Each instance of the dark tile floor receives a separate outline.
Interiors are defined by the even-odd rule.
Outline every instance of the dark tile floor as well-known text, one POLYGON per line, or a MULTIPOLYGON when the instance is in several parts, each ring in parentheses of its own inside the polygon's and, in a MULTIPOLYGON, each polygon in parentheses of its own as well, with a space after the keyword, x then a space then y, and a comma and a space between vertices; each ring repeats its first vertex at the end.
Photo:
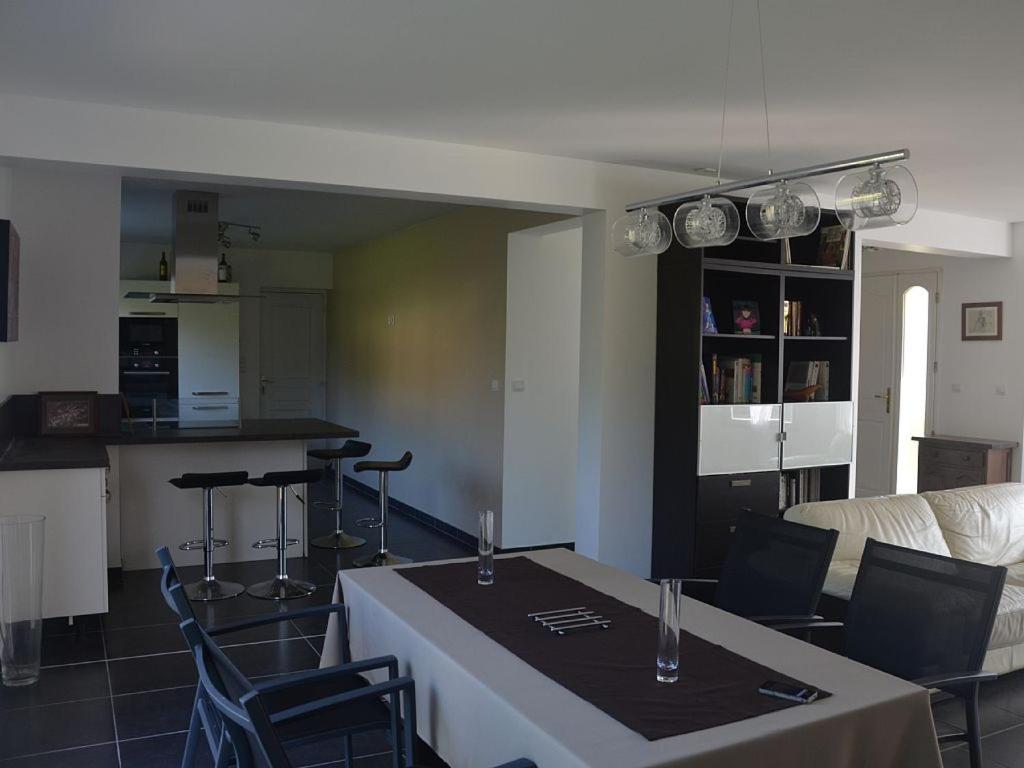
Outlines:
MULTIPOLYGON (((80 768, 161 768, 180 765, 196 683, 196 670, 172 615, 158 594, 158 570, 126 572, 110 589, 109 611, 105 616, 79 617, 71 627, 65 620, 49 620, 44 623, 42 673, 38 684, 24 689, 0 688, 0 765, 23 768, 76 766, 80 768)), ((327 620, 305 618, 232 635, 225 650, 245 674, 255 678, 317 667, 327 620)), ((195 606, 201 621, 209 624, 278 610, 283 612, 331 601, 336 570, 351 566, 353 558, 371 551, 371 546, 340 552, 311 549, 310 557, 289 560, 289 573, 319 585, 313 596, 279 605, 244 595, 221 603, 195 606)), ((391 549, 419 561, 469 555, 467 548, 417 523, 396 515, 392 517, 391 549)), ((274 569, 272 561, 216 565, 218 577, 247 584, 269 577, 274 569)), ((356 740, 357 768, 383 768, 391 760, 382 734, 356 740)), ((303 747, 291 755, 296 766, 339 766, 340 743, 303 747)), ((348 521, 376 514, 376 504, 350 490, 346 495, 346 527, 356 532, 348 521)), ((331 518, 318 512, 309 525, 314 535, 334 527, 331 518)), ((180 568, 183 580, 190 581, 199 575, 200 568, 180 568)), ((311 489, 313 499, 323 496, 326 488, 311 489)), ((207 753, 198 765, 211 765, 207 753)), ((371 541, 375 531, 366 531, 371 541)))

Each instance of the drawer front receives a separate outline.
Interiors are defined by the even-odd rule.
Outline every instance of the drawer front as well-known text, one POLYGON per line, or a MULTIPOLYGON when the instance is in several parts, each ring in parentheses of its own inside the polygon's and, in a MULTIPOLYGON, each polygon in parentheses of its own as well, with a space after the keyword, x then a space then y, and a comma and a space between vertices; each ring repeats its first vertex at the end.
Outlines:
POLYGON ((962 469, 954 467, 934 466, 920 468, 918 480, 918 492, 941 490, 986 484, 986 477, 983 469, 962 469))
POLYGON ((698 479, 698 497, 697 518, 698 522, 708 522, 716 520, 734 521, 744 512, 751 512, 773 516, 778 516, 779 486, 779 473, 774 472, 708 476, 698 479))
POLYGON ((934 448, 928 447, 921 450, 918 460, 925 465, 934 464, 940 464, 945 466, 954 467, 983 468, 985 464, 985 455, 984 451, 960 450, 949 448, 934 448))
POLYGON ((179 420, 192 422, 199 421, 226 421, 237 422, 239 418, 239 401, 236 399, 210 398, 184 398, 179 401, 179 420))

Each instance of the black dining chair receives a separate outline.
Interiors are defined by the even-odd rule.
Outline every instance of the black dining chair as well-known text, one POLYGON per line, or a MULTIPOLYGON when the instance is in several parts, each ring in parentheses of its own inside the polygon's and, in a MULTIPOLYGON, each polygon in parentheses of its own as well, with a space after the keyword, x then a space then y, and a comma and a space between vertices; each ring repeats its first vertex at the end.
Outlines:
POLYGON ((801 620, 821 620, 816 611, 838 536, 837 530, 818 528, 748 511, 738 519, 730 547, 717 579, 683 579, 685 585, 695 585, 713 594, 710 602, 717 607, 729 612, 769 626, 801 620))
MULTIPOLYGON (((266 691, 265 703, 276 712, 293 710, 300 702, 345 694, 351 696, 333 708, 292 714, 281 720, 279 738, 288 745, 303 743, 341 736, 344 756, 351 754, 352 735, 371 730, 390 730, 394 722, 390 711, 371 690, 372 686, 362 674, 373 670, 386 670, 390 681, 398 678, 397 661, 394 656, 383 656, 352 663, 349 654, 344 604, 333 604, 258 616, 205 629, 203 634, 212 638, 289 620, 333 614, 338 624, 341 642, 342 664, 329 668, 292 673, 274 678, 275 689, 266 691)), ((198 685, 193 707, 182 766, 188 768, 195 764, 200 735, 205 735, 216 766, 227 765, 234 753, 229 724, 225 722, 209 699, 206 686, 198 685)), ((182 623, 192 622, 198 624, 168 549, 162 546, 156 553, 162 565, 161 594, 182 623)), ((188 647, 194 651, 195 645, 187 639, 188 647)), ((392 741, 396 743, 395 733, 391 732, 392 741)))
MULTIPOLYGON (((394 738, 392 761, 393 768, 412 768, 416 728, 414 681, 408 677, 397 677, 358 691, 345 691, 302 702, 296 701, 285 710, 275 709, 267 699, 292 687, 289 681, 279 679, 253 684, 242 675, 207 633, 193 619, 182 623, 181 627, 196 657, 202 687, 225 723, 229 741, 239 768, 260 764, 275 768, 293 768, 281 739, 281 725, 293 720, 324 712, 331 712, 369 697, 377 699, 387 698, 391 734, 401 733, 401 740, 394 738), (253 755, 259 755, 260 761, 253 761, 253 755)), ((537 768, 531 761, 519 759, 498 768, 537 768)), ((351 768, 352 756, 350 750, 345 757, 346 768, 351 768)))
POLYGON ((901 547, 867 539, 844 622, 810 622, 795 625, 803 628, 842 627, 846 657, 930 689, 953 695, 964 703, 967 729, 963 732, 938 736, 940 742, 967 741, 971 768, 982 768, 978 697, 980 684, 996 679, 998 674, 981 671, 1008 571, 1003 566, 991 566, 901 547))

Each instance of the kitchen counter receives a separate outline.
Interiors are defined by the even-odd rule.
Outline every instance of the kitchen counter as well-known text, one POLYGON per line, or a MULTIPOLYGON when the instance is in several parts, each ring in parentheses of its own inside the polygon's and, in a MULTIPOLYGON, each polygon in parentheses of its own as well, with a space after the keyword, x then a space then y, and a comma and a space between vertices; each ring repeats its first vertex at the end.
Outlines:
POLYGON ((154 430, 141 424, 135 424, 135 432, 93 437, 14 437, 0 458, 0 471, 93 468, 110 467, 110 462, 106 447, 114 445, 143 445, 272 441, 283 440, 312 440, 357 437, 360 433, 352 428, 318 419, 303 418, 299 419, 268 419, 242 420, 240 427, 208 428, 171 428, 154 430))

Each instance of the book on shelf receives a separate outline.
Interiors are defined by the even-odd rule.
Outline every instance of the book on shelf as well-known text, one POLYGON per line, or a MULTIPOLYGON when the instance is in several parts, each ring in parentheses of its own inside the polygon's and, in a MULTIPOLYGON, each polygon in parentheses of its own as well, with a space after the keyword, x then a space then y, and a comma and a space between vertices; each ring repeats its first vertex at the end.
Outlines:
POLYGON ((849 259, 850 231, 840 225, 821 227, 817 260, 818 266, 844 270, 849 269, 849 259))
POLYGON ((783 308, 783 332, 785 336, 799 336, 803 327, 803 302, 795 300, 785 300, 783 308))
POLYGON ((826 360, 811 360, 807 361, 791 361, 788 366, 784 388, 783 399, 788 402, 827 401, 829 397, 830 363, 826 360))
POLYGON ((761 355, 753 355, 746 357, 720 356, 715 352, 711 357, 711 379, 706 378, 703 362, 701 366, 701 404, 708 402, 712 404, 756 404, 761 402, 763 367, 761 355), (709 390, 705 401, 705 382, 709 390))
POLYGON ((705 368, 703 362, 701 362, 699 368, 699 402, 702 406, 711 402, 707 378, 705 368))
POLYGON ((779 510, 784 511, 795 505, 812 502, 821 501, 821 473, 819 468, 809 468, 799 470, 782 472, 779 477, 779 510))

